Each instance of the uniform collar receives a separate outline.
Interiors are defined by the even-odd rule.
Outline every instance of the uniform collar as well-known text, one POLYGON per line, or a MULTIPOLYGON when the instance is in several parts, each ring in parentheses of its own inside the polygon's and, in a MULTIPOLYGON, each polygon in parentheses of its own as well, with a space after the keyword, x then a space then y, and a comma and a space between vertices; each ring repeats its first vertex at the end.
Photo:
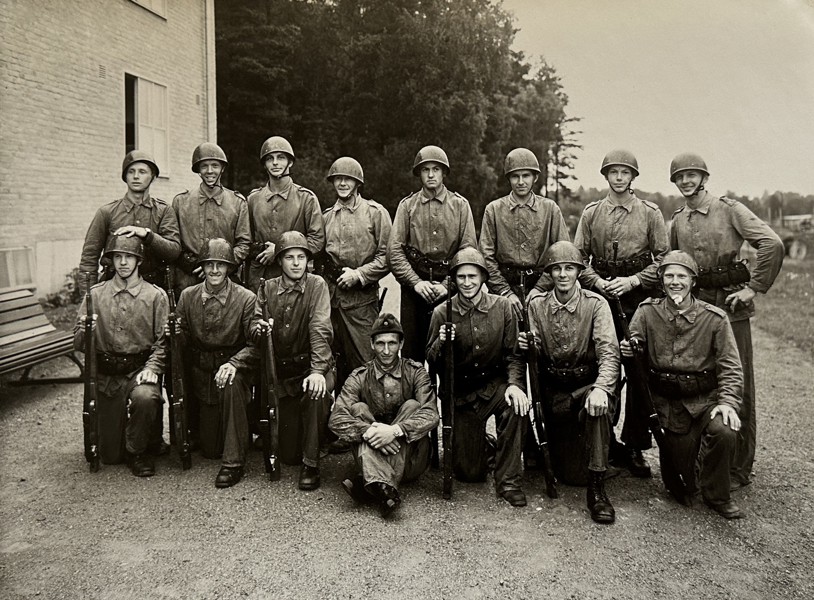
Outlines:
POLYGON ((481 291, 481 296, 477 302, 473 303, 470 301, 463 298, 459 293, 452 299, 453 307, 460 315, 465 315, 474 309, 484 314, 488 314, 489 310, 495 303, 495 298, 488 293, 484 284, 481 291))
POLYGON ((292 284, 287 283, 286 279, 281 275, 280 278, 280 284, 277 291, 277 295, 279 295, 290 292, 297 292, 301 294, 304 293, 305 282, 307 278, 307 272, 301 279, 297 281, 292 284))
POLYGON ((605 199, 611 211, 618 207, 623 208, 626 212, 630 213, 633 209, 636 197, 632 194, 628 194, 628 199, 624 202, 620 203, 613 200, 609 194, 605 199))
POLYGON ((531 198, 527 202, 523 203, 519 202, 516 198, 513 192, 511 192, 508 197, 509 199, 509 209, 512 211, 518 208, 528 208, 535 212, 538 210, 537 203, 537 198, 535 194, 531 191, 531 198))
POLYGON ((337 200, 332 208, 333 212, 339 212, 344 209, 354 213, 357 208, 359 207, 361 199, 358 193, 353 195, 354 196, 351 202, 344 204, 338 199, 337 200))
POLYGON ((582 294, 579 282, 576 282, 575 286, 576 288, 575 292, 569 300, 564 304, 559 301, 556 296, 556 293, 553 289, 550 293, 550 310, 552 315, 557 313, 559 310, 564 309, 571 314, 574 313, 579 305, 582 294))
MULTIPOLYGON (((223 199, 223 190, 222 186, 218 185, 215 189, 215 193, 211 197, 211 199, 216 202, 218 206, 222 205, 223 199)), ((199 189, 199 204, 204 204, 210 197, 206 194, 205 184, 202 183, 199 189)))
POLYGON ((668 298, 664 298, 664 303, 669 314, 675 319, 682 318, 691 324, 695 323, 700 305, 694 297, 692 297, 692 302, 689 308, 680 313, 676 308, 672 301, 668 298))
POLYGON ((268 182, 266 185, 265 189, 267 196, 267 200, 271 200, 276 194, 287 200, 293 185, 293 181, 290 175, 279 179, 280 187, 279 191, 271 189, 268 182))
POLYGON ((113 287, 114 295, 124 292, 128 293, 134 298, 138 296, 142 288, 143 282, 144 281, 139 275, 138 282, 130 283, 123 285, 120 284, 118 279, 115 277, 110 281, 113 287))
POLYGON ((704 197, 700 201, 697 207, 693 208, 686 204, 686 208, 691 212, 698 212, 702 214, 707 215, 709 212, 712 201, 712 195, 705 190, 704 191, 704 197))
POLYGON ((374 375, 377 380, 381 380, 385 375, 389 375, 394 378, 401 379, 402 375, 402 362, 403 360, 400 356, 391 370, 385 370, 380 366, 375 358, 372 360, 374 375))
POLYGON ((427 196, 423 186, 419 193, 421 202, 425 204, 431 200, 436 200, 443 203, 445 202, 448 191, 444 184, 442 184, 433 197, 427 196))
POLYGON ((204 304, 211 298, 213 298, 219 302, 222 306, 225 306, 229 295, 231 285, 231 281, 227 278, 226 283, 218 293, 212 295, 208 290, 207 285, 204 281, 202 291, 202 300, 204 304))
MULTIPOLYGON (((148 192, 145 192, 144 196, 139 204, 140 205, 148 208, 152 208, 154 204, 152 199, 148 192)), ((124 207, 126 212, 130 212, 136 205, 136 203, 132 201, 128 195, 125 195, 123 199, 124 207)))

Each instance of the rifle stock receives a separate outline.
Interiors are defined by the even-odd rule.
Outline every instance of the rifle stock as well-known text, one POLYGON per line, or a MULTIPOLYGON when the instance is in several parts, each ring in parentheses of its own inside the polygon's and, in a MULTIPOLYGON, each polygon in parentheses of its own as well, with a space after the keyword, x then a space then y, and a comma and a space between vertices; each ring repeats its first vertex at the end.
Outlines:
MULTIPOLYGON (((278 419, 279 401, 277 391, 277 375, 271 326, 264 333, 261 348, 260 420, 260 428, 263 450, 265 469, 271 481, 278 481, 281 476, 281 471, 278 454, 279 450, 279 426, 278 419)), ((268 300, 265 288, 265 279, 261 278, 258 293, 258 301, 261 307, 263 320, 269 322, 268 300)))
POLYGON ((188 425, 186 411, 184 377, 183 352, 180 339, 175 330, 177 321, 174 291, 174 280, 172 266, 166 269, 170 310, 168 320, 170 335, 171 383, 168 389, 174 438, 183 470, 191 469, 191 454, 188 425))
POLYGON ((95 341, 93 322, 93 305, 91 291, 90 273, 87 278, 86 301, 86 317, 84 335, 84 350, 85 358, 84 381, 83 416, 83 432, 85 457, 89 465, 90 472, 94 473, 99 471, 100 461, 98 444, 99 440, 99 428, 97 408, 97 375, 95 341))
POLYGON ((445 499, 451 499, 453 484, 453 451, 452 447, 454 419, 454 352, 452 336, 452 293, 451 278, 448 274, 446 278, 446 285, 448 292, 446 311, 446 323, 442 326, 446 328, 444 383, 444 395, 442 401, 442 434, 443 456, 443 479, 442 494, 445 499))
POLYGON ((533 422, 538 450, 541 458, 546 485, 546 495, 553 499, 558 497, 556 485, 556 478, 554 474, 548 444, 544 411, 542 402, 543 398, 539 375, 539 356, 535 342, 531 333, 528 311, 525 296, 525 277, 528 272, 521 272, 521 280, 522 328, 524 333, 529 334, 529 347, 527 357, 531 398, 533 405, 533 422))

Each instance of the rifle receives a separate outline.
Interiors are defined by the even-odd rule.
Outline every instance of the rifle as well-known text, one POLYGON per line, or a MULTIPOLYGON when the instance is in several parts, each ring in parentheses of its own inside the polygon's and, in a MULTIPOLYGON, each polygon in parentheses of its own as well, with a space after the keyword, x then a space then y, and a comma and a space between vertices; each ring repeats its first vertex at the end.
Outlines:
POLYGON ((84 379, 83 423, 84 452, 91 473, 98 472, 100 467, 99 446, 99 426, 97 408, 97 378, 96 349, 93 322, 93 305, 91 291, 92 284, 90 275, 88 273, 86 295, 86 313, 84 347, 85 360, 84 379))
MULTIPOLYGON (((554 499, 558 497, 556 485, 556 478, 553 471, 549 450, 542 399, 543 399, 542 388, 540 384, 539 359, 536 343, 531 333, 528 310, 525 298, 525 278, 527 274, 533 274, 533 270, 529 269, 528 271, 522 271, 520 275, 522 314, 522 331, 526 333, 529 344, 527 359, 530 387, 530 394, 533 405, 533 423, 538 451, 541 458, 546 485, 546 495, 550 498, 554 499)), ((532 418, 531 412, 528 418, 532 418)))
POLYGON ((442 400, 442 434, 443 456, 443 486, 442 490, 444 499, 451 499, 453 483, 452 477, 453 465, 453 448, 452 450, 454 415, 454 347, 452 337, 452 291, 451 278, 449 273, 446 277, 446 285, 448 292, 446 311, 446 322, 443 326, 446 330, 444 381, 444 396, 442 400))
POLYGON ((171 381, 167 388, 170 405, 170 412, 175 442, 181 461, 183 471, 191 468, 191 456, 186 409, 184 379, 184 367, 182 357, 181 339, 176 333, 176 325, 177 321, 173 271, 172 267, 167 267, 166 271, 170 311, 168 320, 170 336, 171 381))
MULTIPOLYGON (((260 412, 260 433, 262 441, 265 469, 269 476, 270 481, 278 481, 281 476, 278 454, 279 443, 278 420, 279 400, 277 392, 277 385, 278 381, 271 326, 263 332, 264 340, 260 347, 261 357, 260 412)), ((261 278, 257 298, 261 307, 263 320, 269 322, 268 300, 265 288, 265 279, 261 278)))
POLYGON ((383 308, 385 299, 388 291, 388 287, 383 287, 381 294, 379 297, 377 304, 378 311, 381 312, 382 308, 383 308))
POLYGON ((629 342, 634 353, 632 364, 632 372, 628 374, 628 384, 635 385, 638 396, 644 400, 645 408, 648 413, 648 425, 659 448, 662 458, 662 477, 668 491, 682 504, 690 505, 691 498, 688 492, 688 487, 681 474, 676 468, 671 449, 667 443, 665 434, 658 417, 647 381, 647 371, 644 361, 643 349, 639 345, 637 340, 631 338, 628 321, 619 298, 614 296, 610 301, 624 332, 624 339, 629 342))

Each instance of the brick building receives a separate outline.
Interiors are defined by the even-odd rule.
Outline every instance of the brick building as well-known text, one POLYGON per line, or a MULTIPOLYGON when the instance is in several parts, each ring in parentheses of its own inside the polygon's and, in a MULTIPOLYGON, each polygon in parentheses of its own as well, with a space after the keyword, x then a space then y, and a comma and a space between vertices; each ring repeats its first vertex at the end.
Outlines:
POLYGON ((0 290, 37 286, 39 296, 60 288, 66 273, 79 264, 82 242, 89 223, 98 206, 124 195, 126 187, 120 178, 121 160, 134 146, 154 153, 162 173, 151 189, 152 195, 169 202, 176 193, 198 184, 198 177, 190 171, 190 153, 201 141, 216 139, 214 0, 0 0, 0 290))

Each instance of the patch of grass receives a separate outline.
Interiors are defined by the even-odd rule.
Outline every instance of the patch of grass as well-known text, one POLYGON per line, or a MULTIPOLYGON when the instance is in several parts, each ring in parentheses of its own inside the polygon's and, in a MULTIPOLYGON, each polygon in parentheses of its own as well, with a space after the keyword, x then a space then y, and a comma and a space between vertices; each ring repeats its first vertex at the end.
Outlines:
POLYGON ((757 314, 753 321, 755 326, 782 339, 814 356, 814 260, 795 261, 787 258, 782 269, 773 286, 766 295, 760 294, 755 298, 757 314))

